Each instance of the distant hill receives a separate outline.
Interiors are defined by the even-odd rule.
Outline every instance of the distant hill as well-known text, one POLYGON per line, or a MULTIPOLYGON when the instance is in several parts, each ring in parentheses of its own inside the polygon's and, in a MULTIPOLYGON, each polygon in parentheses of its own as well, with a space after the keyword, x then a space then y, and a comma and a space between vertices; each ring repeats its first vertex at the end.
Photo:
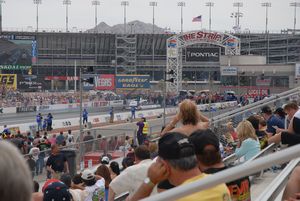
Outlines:
MULTIPOLYGON (((152 33, 152 31, 153 27, 151 23, 146 23, 139 21, 134 21, 127 23, 126 30, 127 33, 136 33, 140 34, 147 33, 147 34, 152 33)), ((120 34, 124 33, 124 24, 119 24, 112 26, 110 26, 104 22, 101 22, 94 28, 87 30, 87 32, 92 33, 96 32, 95 31, 95 29, 97 33, 107 33, 120 34)), ((166 30, 155 25, 154 28, 154 33, 159 34, 164 33, 167 31, 166 30)))

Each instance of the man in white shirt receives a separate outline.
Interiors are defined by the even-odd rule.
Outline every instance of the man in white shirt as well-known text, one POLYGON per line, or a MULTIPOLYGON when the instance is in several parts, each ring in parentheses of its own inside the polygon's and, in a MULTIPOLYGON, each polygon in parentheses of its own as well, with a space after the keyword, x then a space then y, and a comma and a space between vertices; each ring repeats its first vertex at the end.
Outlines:
POLYGON ((135 192, 144 181, 144 180, 147 176, 147 173, 148 169, 152 163, 152 161, 150 158, 150 153, 148 149, 145 145, 141 145, 136 148, 134 152, 135 154, 135 165, 131 166, 127 168, 110 183, 109 188, 109 196, 108 201, 113 201, 116 195, 119 195, 125 192, 129 192, 129 194, 131 194, 135 192))

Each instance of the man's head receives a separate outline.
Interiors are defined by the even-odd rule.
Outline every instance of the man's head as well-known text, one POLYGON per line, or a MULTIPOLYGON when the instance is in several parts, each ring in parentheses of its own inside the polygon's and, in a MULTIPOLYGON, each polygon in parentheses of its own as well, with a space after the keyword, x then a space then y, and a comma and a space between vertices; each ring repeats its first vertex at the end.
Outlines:
POLYGON ((259 130, 259 118, 257 116, 253 115, 247 118, 247 119, 252 125, 255 130, 259 130))
POLYGON ((146 118, 144 116, 142 119, 143 122, 146 122, 146 118))
POLYGON ((86 186, 91 186, 95 184, 96 182, 95 175, 91 170, 87 169, 85 170, 84 170, 81 176, 82 179, 86 186))
POLYGON ((60 178, 60 182, 61 180, 69 189, 71 187, 72 179, 70 175, 71 174, 64 173, 66 174, 62 174, 60 178))
POLYGON ((63 135, 63 131, 60 131, 60 135, 63 135))
POLYGON ((205 130, 200 130, 196 131, 190 135, 189 139, 192 144, 193 142, 194 148, 195 146, 195 151, 199 164, 201 170, 204 171, 204 170, 222 162, 222 160, 219 147, 219 140, 215 134, 214 132, 213 132, 209 129, 205 130))
POLYGON ((0 177, 3 179, 0 183, 0 200, 11 201, 27 201, 31 200, 31 195, 33 190, 33 186, 32 177, 29 170, 28 166, 24 158, 14 145, 13 145, 8 142, 4 141, 0 141, 0 177))
POLYGON ((270 107, 268 106, 264 106, 261 110, 262 115, 266 121, 267 120, 268 120, 272 114, 272 111, 270 107))
POLYGON ((287 104, 283 107, 284 112, 287 114, 288 118, 289 119, 291 120, 296 112, 299 110, 299 107, 296 103, 292 102, 287 104))
POLYGON ((171 169, 175 169, 178 171, 188 171, 196 167, 197 167, 197 159, 195 153, 193 144, 190 142, 186 135, 176 132, 166 133, 162 138, 160 138, 158 145, 158 155, 160 159, 164 160, 171 169))
POLYGON ((136 147, 134 151, 135 159, 136 162, 139 162, 143 160, 150 159, 150 152, 147 146, 143 145, 138 146, 137 149, 136 147))

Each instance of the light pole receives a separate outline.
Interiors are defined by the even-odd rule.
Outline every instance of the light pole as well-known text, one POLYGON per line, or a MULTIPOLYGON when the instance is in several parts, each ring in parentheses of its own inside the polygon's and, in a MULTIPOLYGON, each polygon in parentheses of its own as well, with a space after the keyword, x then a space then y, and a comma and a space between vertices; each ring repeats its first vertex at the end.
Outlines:
POLYGON ((268 10, 270 6, 271 8, 271 3, 269 2, 265 2, 261 4, 261 6, 266 8, 266 20, 265 29, 265 33, 269 32, 268 31, 268 10))
POLYGON ((33 2, 36 6, 36 32, 38 32, 38 25, 39 19, 38 21, 39 11, 39 5, 42 4, 42 0, 33 0, 33 2))
POLYGON ((294 33, 295 35, 296 27, 296 18, 297 12, 296 14, 297 10, 297 7, 300 7, 300 2, 293 2, 289 4, 291 5, 289 6, 294 7, 294 33))
POLYGON ((129 6, 129 2, 127 1, 122 1, 121 4, 122 7, 123 5, 124 9, 124 34, 126 34, 126 7, 129 6))
POLYGON ((177 5, 181 7, 181 33, 183 33, 183 7, 185 7, 185 2, 178 2, 177 5))
POLYGON ((0 32, 2 32, 2 4, 6 2, 2 0, 0 0, 0 32))
POLYGON ((211 31, 211 9, 214 5, 214 3, 212 2, 208 2, 205 4, 208 8, 209 6, 209 31, 211 31))
MULTIPOLYGON (((157 6, 157 2, 153 1, 151 2, 149 2, 149 6, 153 7, 152 8, 153 13, 152 11, 153 16, 152 14, 153 19, 152 30, 152 66, 154 70, 155 56, 155 50, 154 37, 155 19, 155 7, 157 6)), ((153 74, 153 81, 154 79, 154 72, 153 74)))
POLYGON ((95 6, 95 25, 94 32, 96 33, 97 32, 96 28, 98 23, 97 20, 98 20, 97 15, 97 9, 99 8, 96 8, 100 5, 100 1, 98 0, 93 0, 92 3, 93 6, 95 6))
POLYGON ((237 7, 238 10, 235 14, 234 12, 234 16, 236 19, 236 24, 237 30, 240 30, 240 19, 243 15, 244 14, 240 12, 240 8, 243 7, 243 3, 241 2, 236 2, 232 4, 234 5, 232 6, 237 7))
POLYGON ((68 32, 68 8, 70 4, 71 6, 71 0, 63 0, 63 5, 67 6, 66 7, 66 32, 68 32))

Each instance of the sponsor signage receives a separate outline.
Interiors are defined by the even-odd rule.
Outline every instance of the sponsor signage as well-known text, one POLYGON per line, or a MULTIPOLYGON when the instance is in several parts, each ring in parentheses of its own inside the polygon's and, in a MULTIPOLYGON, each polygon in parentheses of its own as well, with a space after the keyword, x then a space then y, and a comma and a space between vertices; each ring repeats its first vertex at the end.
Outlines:
POLYGON ((43 82, 42 78, 39 78, 35 75, 19 75, 18 78, 18 89, 21 89, 25 91, 33 91, 42 89, 43 83, 41 82, 43 82))
POLYGON ((115 76, 111 74, 104 74, 96 76, 94 81, 95 83, 95 89, 98 90, 114 90, 115 86, 115 76))
POLYGON ((182 35, 181 38, 183 40, 186 42, 196 42, 194 41, 203 42, 210 42, 221 43, 223 40, 224 36, 223 34, 218 32, 200 31, 193 31, 195 32, 190 32, 182 35))
POLYGON ((10 88, 16 90, 17 88, 17 75, 15 74, 0 74, 0 84, 2 84, 6 86, 8 88, 10 88))
POLYGON ((116 78, 116 88, 121 89, 149 89, 150 87, 150 76, 148 75, 117 75, 116 78))
POLYGON ((186 62, 219 62, 220 56, 220 48, 186 48, 186 62))
POLYGON ((78 76, 74 77, 76 76, 47 76, 46 75, 45 80, 50 81, 48 80, 53 80, 68 81, 66 80, 70 81, 79 80, 79 77, 78 76))
POLYGON ((270 92, 269 89, 249 89, 248 91, 248 95, 252 97, 259 96, 268 96, 270 92))
POLYGON ((35 112, 37 108, 36 106, 29 106, 27 107, 17 107, 17 113, 34 112, 35 112))
POLYGON ((256 81, 256 85, 259 86, 270 86, 271 82, 271 79, 270 78, 260 79, 262 78, 257 78, 256 81))
POLYGON ((296 63, 295 66, 295 78, 300 78, 300 63, 296 63))
POLYGON ((27 70, 31 69, 31 66, 14 65, 0 65, 0 70, 27 70))
POLYGON ((237 76, 238 71, 237 67, 233 67, 229 66, 227 67, 221 67, 221 76, 237 76))

